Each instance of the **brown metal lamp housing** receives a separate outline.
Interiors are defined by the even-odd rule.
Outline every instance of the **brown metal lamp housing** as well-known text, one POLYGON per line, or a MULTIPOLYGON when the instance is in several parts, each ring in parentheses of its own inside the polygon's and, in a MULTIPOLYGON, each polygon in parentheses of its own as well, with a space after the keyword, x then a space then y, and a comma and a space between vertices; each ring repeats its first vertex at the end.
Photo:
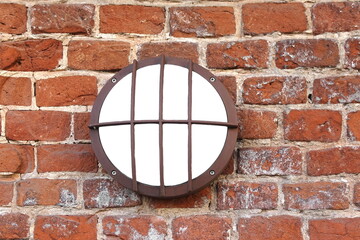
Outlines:
POLYGON ((161 56, 133 63, 115 74, 104 86, 100 92, 94 104, 91 116, 90 132, 93 148, 97 157, 106 171, 122 185, 141 194, 153 197, 167 198, 184 196, 204 188, 220 174, 227 165, 232 155, 237 136, 237 123, 235 107, 227 91, 220 81, 211 73, 199 65, 188 60, 161 56))

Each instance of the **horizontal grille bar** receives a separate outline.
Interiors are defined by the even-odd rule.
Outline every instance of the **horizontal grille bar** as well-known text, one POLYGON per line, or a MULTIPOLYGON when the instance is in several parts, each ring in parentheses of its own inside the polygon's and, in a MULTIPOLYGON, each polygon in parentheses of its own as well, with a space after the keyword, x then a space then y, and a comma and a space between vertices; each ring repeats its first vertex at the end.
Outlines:
MULTIPOLYGON (((99 127, 112 126, 121 125, 142 124, 158 124, 161 122, 158 120, 136 120, 132 121, 117 121, 98 123, 90 124, 89 127, 91 129, 95 129, 99 127)), ((190 123, 191 124, 211 125, 220 126, 225 126, 231 128, 237 128, 238 125, 235 123, 224 122, 214 121, 191 120, 190 123)), ((189 120, 162 120, 163 125, 164 124, 189 124, 189 120)))

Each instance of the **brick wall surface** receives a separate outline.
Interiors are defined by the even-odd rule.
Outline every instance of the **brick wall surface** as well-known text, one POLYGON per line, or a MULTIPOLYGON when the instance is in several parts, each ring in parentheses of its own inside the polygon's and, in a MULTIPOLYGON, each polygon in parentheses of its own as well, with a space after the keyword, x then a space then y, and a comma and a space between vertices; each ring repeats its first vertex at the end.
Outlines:
POLYGON ((354 240, 360 237, 360 73, 360 1, 324 0, 286 0, 282 1, 262 0, 128 0, 124 1, 70 0, 0 0, 0 239, 63 240, 122 239, 135 240, 144 239, 269 240, 354 240), (236 105, 239 126, 238 142, 231 161, 225 172, 208 187, 195 194, 178 199, 162 200, 141 196, 112 181, 111 177, 105 173, 92 152, 87 124, 94 99, 106 81, 116 72, 136 59, 142 59, 160 54, 188 58, 211 70, 225 84, 236 105))

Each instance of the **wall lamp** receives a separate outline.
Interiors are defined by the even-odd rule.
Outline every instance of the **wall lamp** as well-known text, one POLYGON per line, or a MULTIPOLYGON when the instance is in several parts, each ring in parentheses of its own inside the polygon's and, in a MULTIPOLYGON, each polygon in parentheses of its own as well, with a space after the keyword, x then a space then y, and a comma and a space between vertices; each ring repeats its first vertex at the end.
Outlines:
POLYGON ((211 73, 199 65, 188 60, 165 56, 161 56, 140 61, 135 61, 115 74, 104 86, 97 97, 92 110, 89 128, 93 148, 97 157, 105 170, 120 184, 141 194, 153 197, 168 198, 184 196, 204 188, 222 172, 231 158, 235 146, 237 135, 237 123, 235 107, 227 91, 220 81, 211 73))

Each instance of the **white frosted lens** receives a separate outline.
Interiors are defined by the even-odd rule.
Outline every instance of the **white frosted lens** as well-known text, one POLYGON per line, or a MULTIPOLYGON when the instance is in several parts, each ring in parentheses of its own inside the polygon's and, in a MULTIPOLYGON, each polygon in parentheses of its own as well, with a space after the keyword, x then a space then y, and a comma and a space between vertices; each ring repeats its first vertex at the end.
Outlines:
POLYGON ((160 186, 160 178, 159 147, 159 124, 139 124, 135 126, 135 151, 136 169, 137 181, 146 184, 156 186, 160 186))
POLYGON ((202 125, 193 124, 192 127, 192 178, 196 178, 207 170, 216 160, 223 149, 227 134, 227 127, 222 126, 202 125))
POLYGON ((227 116, 224 104, 221 98, 213 86, 205 79, 197 73, 193 72, 192 93, 193 91, 192 98, 192 119, 195 120, 219 121, 223 122, 227 122, 227 116))
POLYGON ((104 101, 100 111, 99 122, 126 121, 130 120, 131 102, 131 78, 132 74, 128 74, 115 85, 108 94, 104 101))
POLYGON ((141 68, 137 70, 136 78, 135 111, 135 120, 140 120, 159 119, 159 93, 160 71, 160 65, 153 65, 147 67, 141 68))
MULTIPOLYGON (((188 124, 163 124, 163 154, 164 186, 173 186, 188 182, 188 157, 189 152, 188 145, 188 124)), ((135 149, 136 180, 141 183, 153 186, 160 186, 160 167, 159 124, 135 124, 135 149)), ((223 149, 227 135, 227 127, 223 126, 192 124, 191 148, 191 171, 193 180, 209 170, 219 156, 223 149)), ((167 64, 164 68, 163 103, 163 120, 188 120, 188 79, 189 69, 177 65, 167 64)), ((159 120, 159 104, 160 64, 139 68, 136 74, 135 97, 135 120, 159 120)), ((216 90, 209 81, 193 71, 192 76, 192 120, 228 122, 227 115, 223 101, 216 90)), ((132 178, 131 133, 131 124, 114 126, 99 127, 99 136, 105 153, 114 166, 127 177, 132 178)), ((104 101, 100 111, 99 122, 124 121, 130 121, 131 103, 132 73, 130 73, 118 82, 111 90, 104 101)))
POLYGON ((127 177, 132 178, 131 153, 130 129, 130 125, 120 125, 122 126, 117 126, 99 127, 99 134, 102 146, 107 156, 118 170, 127 176, 127 177))
POLYGON ((171 186, 183 183, 188 181, 188 125, 180 124, 163 124, 163 145, 164 167, 164 186, 171 186))
POLYGON ((163 118, 169 120, 186 120, 188 117, 188 75, 189 69, 179 66, 167 64, 164 69, 164 93, 163 100, 164 98, 163 107, 163 118))

